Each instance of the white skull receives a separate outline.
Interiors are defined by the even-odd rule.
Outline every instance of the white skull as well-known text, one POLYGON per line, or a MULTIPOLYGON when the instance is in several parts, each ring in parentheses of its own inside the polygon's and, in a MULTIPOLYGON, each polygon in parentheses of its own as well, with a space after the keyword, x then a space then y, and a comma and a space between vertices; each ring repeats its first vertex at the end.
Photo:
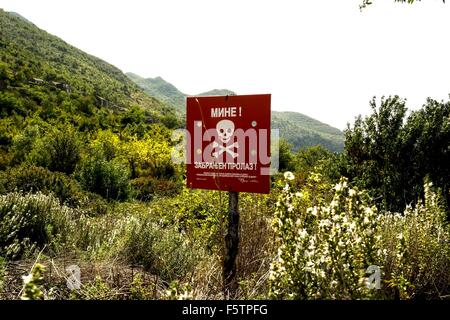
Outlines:
POLYGON ((233 135, 235 128, 235 127, 234 123, 230 120, 222 120, 217 123, 216 128, 220 140, 224 143, 228 143, 233 135))

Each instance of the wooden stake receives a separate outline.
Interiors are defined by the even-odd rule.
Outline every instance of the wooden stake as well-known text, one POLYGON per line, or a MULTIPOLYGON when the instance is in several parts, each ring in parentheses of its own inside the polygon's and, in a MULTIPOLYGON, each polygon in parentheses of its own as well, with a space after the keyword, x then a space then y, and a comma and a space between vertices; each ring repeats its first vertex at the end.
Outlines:
POLYGON ((225 237, 225 254, 223 264, 223 289, 225 298, 229 297, 234 298, 236 294, 238 286, 236 275, 236 259, 239 249, 239 221, 238 198, 238 192, 229 192, 229 201, 228 220, 227 233, 225 237))

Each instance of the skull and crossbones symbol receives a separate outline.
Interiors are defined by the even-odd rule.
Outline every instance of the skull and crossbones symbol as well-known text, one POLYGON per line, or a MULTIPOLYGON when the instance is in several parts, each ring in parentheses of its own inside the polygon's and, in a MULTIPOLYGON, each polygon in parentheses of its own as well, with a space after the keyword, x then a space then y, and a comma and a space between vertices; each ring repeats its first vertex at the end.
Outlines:
POLYGON ((219 150, 212 153, 212 157, 218 158, 221 154, 225 152, 229 154, 234 158, 238 157, 238 153, 233 151, 234 148, 239 148, 238 142, 235 142, 229 145, 226 145, 231 139, 233 135, 235 130, 235 126, 232 120, 225 120, 218 121, 216 128, 219 140, 226 146, 224 146, 216 141, 212 143, 213 150, 219 148, 219 150))

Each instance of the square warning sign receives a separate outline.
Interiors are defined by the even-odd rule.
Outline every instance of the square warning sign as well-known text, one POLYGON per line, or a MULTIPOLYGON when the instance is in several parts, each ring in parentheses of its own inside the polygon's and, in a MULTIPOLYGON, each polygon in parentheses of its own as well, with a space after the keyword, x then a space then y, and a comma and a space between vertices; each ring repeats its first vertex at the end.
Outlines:
POLYGON ((186 119, 187 137, 186 143, 187 181, 187 187, 205 189, 240 192, 269 193, 270 187, 270 148, 271 94, 266 94, 254 95, 217 96, 209 97, 187 97, 186 119))

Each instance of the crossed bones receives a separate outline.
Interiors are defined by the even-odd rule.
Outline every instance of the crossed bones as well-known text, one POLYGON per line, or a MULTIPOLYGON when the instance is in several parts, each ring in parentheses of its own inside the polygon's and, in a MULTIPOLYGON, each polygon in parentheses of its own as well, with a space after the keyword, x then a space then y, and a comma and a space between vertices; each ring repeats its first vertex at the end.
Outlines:
POLYGON ((235 151, 229 150, 235 148, 239 148, 239 146, 238 142, 236 142, 225 147, 215 141, 212 144, 213 149, 219 147, 220 150, 212 153, 212 156, 216 158, 218 158, 221 154, 225 152, 229 154, 234 158, 238 157, 239 154, 234 152, 235 151))

